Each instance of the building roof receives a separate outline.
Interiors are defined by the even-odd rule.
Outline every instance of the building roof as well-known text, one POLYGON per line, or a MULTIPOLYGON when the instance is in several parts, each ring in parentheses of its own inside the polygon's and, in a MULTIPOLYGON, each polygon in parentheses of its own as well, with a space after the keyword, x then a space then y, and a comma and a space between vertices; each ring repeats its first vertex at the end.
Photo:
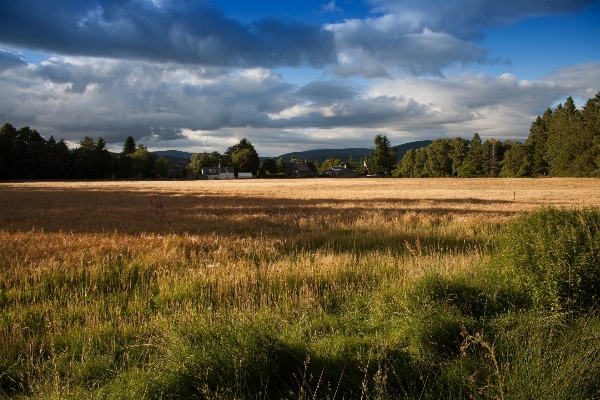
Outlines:
POLYGON ((202 175, 217 175, 229 173, 234 173, 234 167, 230 166, 226 167, 202 167, 201 169, 202 175))

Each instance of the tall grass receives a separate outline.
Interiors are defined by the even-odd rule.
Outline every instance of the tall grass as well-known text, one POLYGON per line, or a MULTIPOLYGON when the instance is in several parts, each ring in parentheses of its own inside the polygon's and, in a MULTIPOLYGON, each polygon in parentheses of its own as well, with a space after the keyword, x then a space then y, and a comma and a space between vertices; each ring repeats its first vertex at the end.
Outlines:
MULTIPOLYGON (((444 398, 531 398, 537 385, 546 385, 540 396, 563 398, 592 398, 598 394, 598 315, 591 306, 574 317, 539 305, 536 297, 507 260, 507 234, 528 226, 521 218, 512 223, 510 214, 443 210, 416 211, 398 206, 398 200, 375 201, 376 206, 356 207, 353 199, 327 208, 320 199, 295 203, 286 200, 255 202, 250 212, 234 197, 224 195, 204 201, 193 195, 167 197, 159 210, 144 197, 84 191, 55 193, 41 191, 38 196, 61 203, 50 208, 30 203, 30 214, 5 216, 10 222, 0 233, 0 394, 13 398, 237 398, 241 399, 444 398), (89 209, 81 196, 103 203, 115 213, 75 218, 89 209)), ((12 192, 17 202, 21 192, 12 192)))
POLYGON ((594 306, 600 299, 600 212, 597 208, 570 209, 544 208, 523 216, 511 224, 500 240, 502 251, 499 258, 510 274, 517 277, 532 295, 537 306, 550 309, 567 311, 586 310, 594 306))

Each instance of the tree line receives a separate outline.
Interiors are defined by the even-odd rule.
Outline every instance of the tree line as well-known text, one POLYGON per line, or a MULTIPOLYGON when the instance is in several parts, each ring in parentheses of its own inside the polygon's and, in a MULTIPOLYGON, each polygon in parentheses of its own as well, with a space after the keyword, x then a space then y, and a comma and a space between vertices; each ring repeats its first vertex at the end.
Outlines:
POLYGON ((202 168, 208 167, 229 166, 233 166, 235 173, 242 172, 249 172, 256 175, 261 167, 259 156, 253 145, 245 138, 238 143, 230 147, 222 154, 215 150, 209 154, 206 152, 193 154, 187 167, 187 172, 193 174, 198 178, 202 173, 202 168))
POLYGON ((161 176, 166 177, 170 167, 168 161, 161 157, 151 154, 143 144, 136 145, 135 141, 131 136, 126 139, 121 153, 113 153, 108 150, 105 140, 101 137, 96 140, 86 136, 79 144, 77 148, 70 150, 63 139, 56 141, 52 135, 47 141, 35 130, 27 126, 17 129, 7 123, 0 128, 0 179, 98 179, 139 177, 144 178, 161 176))
POLYGON ((429 146, 415 150, 409 150, 398 164, 393 174, 398 177, 531 177, 540 176, 577 177, 600 176, 600 91, 592 98, 588 99, 582 110, 578 110, 571 96, 563 104, 559 104, 553 111, 549 108, 531 124, 529 136, 524 143, 508 140, 503 142, 493 139, 483 141, 476 132, 470 141, 459 137, 451 139, 447 138, 434 140, 429 146))
MULTIPOLYGON (((344 165, 360 174, 401 177, 517 177, 549 176, 568 177, 600 176, 600 92, 588 100, 582 110, 578 110, 571 96, 553 110, 549 108, 531 124, 529 136, 524 143, 508 140, 503 142, 495 139, 482 140, 477 132, 470 140, 459 137, 436 139, 429 146, 407 151, 398 163, 396 152, 386 135, 376 135, 370 157, 355 161, 351 158, 345 161, 331 158, 323 162, 307 162, 308 167, 318 174, 323 174, 333 166, 344 165)), ((27 126, 17 129, 8 123, 0 128, 0 179, 94 179, 144 177, 167 177, 173 170, 171 161, 153 154, 142 144, 137 145, 131 135, 127 138, 120 153, 109 152, 104 138, 100 137, 96 140, 86 136, 75 149, 70 150, 64 140, 56 141, 52 135, 47 141, 35 130, 27 126)), ((200 176, 202 167, 234 166, 236 172, 249 172, 260 177, 284 174, 286 160, 268 158, 261 163, 257 151, 246 138, 230 147, 222 154, 218 152, 193 154, 183 173, 200 176)), ((290 161, 301 161, 293 157, 290 161)))
MULTIPOLYGON (((374 137, 374 145, 370 157, 363 157, 359 160, 354 160, 351 155, 348 160, 343 161, 336 158, 329 158, 322 162, 318 160, 314 161, 297 159, 294 155, 290 158, 289 162, 298 162, 305 161, 307 166, 316 174, 323 176, 334 166, 343 166, 360 174, 371 174, 375 175, 388 176, 396 166, 397 160, 397 154, 396 149, 392 147, 386 135, 381 134, 374 137)), ((281 157, 278 159, 268 158, 263 161, 258 170, 258 177, 264 177, 271 175, 281 175, 285 173, 286 167, 286 161, 281 157)))

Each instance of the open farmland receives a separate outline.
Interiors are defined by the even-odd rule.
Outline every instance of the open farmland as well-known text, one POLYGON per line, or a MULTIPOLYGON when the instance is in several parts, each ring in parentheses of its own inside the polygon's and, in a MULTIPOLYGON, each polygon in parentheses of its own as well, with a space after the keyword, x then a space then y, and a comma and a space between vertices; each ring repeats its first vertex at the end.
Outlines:
POLYGON ((595 211, 600 204, 600 179, 313 179, 309 180, 80 182, 21 182, 0 184, 0 393, 10 397, 35 398, 301 398, 526 398, 529 389, 544 399, 538 385, 547 385, 546 398, 599 395, 593 388, 600 383, 598 346, 600 321, 592 311, 574 319, 559 309, 537 305, 524 284, 495 263, 496 239, 519 215, 548 206, 595 211), (546 352, 546 348, 563 348, 566 353, 546 352), (569 349, 567 343, 578 343, 577 349, 569 349))

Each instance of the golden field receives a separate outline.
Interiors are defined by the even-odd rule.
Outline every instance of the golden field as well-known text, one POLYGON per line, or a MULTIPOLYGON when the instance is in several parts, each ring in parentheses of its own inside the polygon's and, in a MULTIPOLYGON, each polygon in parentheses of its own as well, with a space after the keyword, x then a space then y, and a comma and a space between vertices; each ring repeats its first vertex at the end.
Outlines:
POLYGON ((34 182, 0 183, 0 220, 2 230, 11 232, 41 229, 48 231, 98 232, 105 231, 134 232, 191 233, 202 232, 206 221, 216 218, 224 221, 284 221, 292 215, 297 218, 318 215, 357 215, 362 213, 409 212, 455 216, 480 215, 497 217, 530 210, 543 205, 566 206, 600 205, 600 179, 551 178, 547 179, 351 179, 196 181, 126 181, 104 182, 34 182))
POLYGON ((433 226, 439 234, 459 240, 473 235, 473 231, 501 226, 515 214, 547 205, 562 207, 600 206, 600 179, 557 179, 347 179, 196 181, 39 182, 0 183, 0 232, 4 257, 15 256, 10 265, 28 268, 85 258, 115 257, 124 252, 130 256, 168 257, 174 238, 200 246, 225 246, 235 253, 248 246, 248 241, 258 239, 268 242, 274 252, 284 244, 303 244, 304 240, 326 242, 332 228, 340 238, 345 233, 378 240, 388 237, 405 247, 405 239, 425 238, 427 229, 433 226))
MULTIPOLYGON (((275 398, 335 398, 335 381, 344 382, 347 397, 362 394, 364 398, 405 398, 410 390, 426 390, 429 386, 407 372, 407 378, 390 377, 401 365, 395 359, 401 352, 414 371, 438 371, 442 351, 431 346, 431 318, 459 326, 452 334, 460 339, 460 327, 477 327, 472 317, 454 317, 434 304, 416 311, 411 293, 428 276, 471 281, 486 288, 505 285, 498 276, 478 272, 491 257, 495 237, 518 215, 545 206, 580 208, 600 206, 600 179, 337 179, 201 181, 14 182, 0 184, 0 395, 28 398, 128 398, 136 397, 257 398, 269 388, 256 384, 255 374, 268 377, 274 362, 281 368, 294 365, 288 377, 277 375, 278 383, 268 384, 275 398), (299 376, 311 357, 332 388, 299 376), (381 366, 373 371, 368 357, 377 353, 381 366), (265 339, 276 350, 261 357, 265 339), (292 360, 280 361, 282 347, 292 360), (370 383, 354 382, 362 373, 370 383), (386 387, 386 397, 375 393, 386 387)), ((484 380, 464 387, 475 393, 488 382, 487 398, 505 394, 491 383, 500 375, 491 371, 484 380)), ((437 398, 442 394, 437 386, 425 398, 437 398)))

